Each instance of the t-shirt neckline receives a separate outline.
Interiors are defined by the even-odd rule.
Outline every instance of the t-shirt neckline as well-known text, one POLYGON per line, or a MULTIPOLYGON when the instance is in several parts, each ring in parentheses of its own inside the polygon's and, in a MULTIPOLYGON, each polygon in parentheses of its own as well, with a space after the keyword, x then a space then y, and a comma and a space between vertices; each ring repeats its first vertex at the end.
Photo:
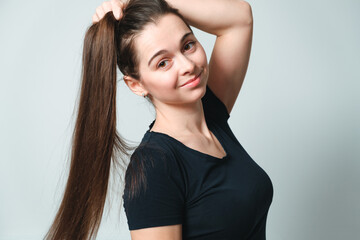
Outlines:
POLYGON ((227 159, 229 155, 228 151, 223 142, 223 139, 218 132, 213 126, 213 124, 208 124, 209 129, 217 139, 220 144, 222 147, 225 153, 225 155, 221 158, 201 152, 195 149, 189 147, 180 141, 173 137, 165 133, 153 131, 150 131, 155 121, 155 120, 149 125, 149 129, 146 132, 146 134, 163 136, 167 138, 181 146, 181 147, 187 151, 194 153, 200 156, 200 157, 204 157, 217 160, 220 161, 227 159))

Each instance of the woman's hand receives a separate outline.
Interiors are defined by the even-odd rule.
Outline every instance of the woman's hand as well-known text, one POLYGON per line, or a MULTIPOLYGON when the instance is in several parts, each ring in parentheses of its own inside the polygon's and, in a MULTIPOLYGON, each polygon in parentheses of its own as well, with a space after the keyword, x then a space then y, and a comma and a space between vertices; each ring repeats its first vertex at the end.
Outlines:
POLYGON ((92 19, 93 23, 95 23, 99 21, 104 17, 107 12, 112 11, 114 15, 114 17, 118 20, 122 17, 123 13, 122 9, 126 6, 127 2, 126 0, 109 0, 111 1, 106 1, 96 8, 96 12, 93 16, 92 19))

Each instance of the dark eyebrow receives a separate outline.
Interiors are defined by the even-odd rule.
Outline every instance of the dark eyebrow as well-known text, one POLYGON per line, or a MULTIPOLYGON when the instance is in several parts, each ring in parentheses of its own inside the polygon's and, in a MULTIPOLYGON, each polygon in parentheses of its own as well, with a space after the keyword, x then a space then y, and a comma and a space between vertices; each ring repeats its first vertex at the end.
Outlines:
MULTIPOLYGON (((153 55, 150 59, 148 63, 148 66, 150 66, 151 61, 156 57, 167 52, 167 50, 163 50, 165 49, 161 50, 160 50, 153 55)), ((188 36, 192 34, 193 36, 193 32, 188 32, 184 34, 180 41, 181 44, 185 39, 188 36)))

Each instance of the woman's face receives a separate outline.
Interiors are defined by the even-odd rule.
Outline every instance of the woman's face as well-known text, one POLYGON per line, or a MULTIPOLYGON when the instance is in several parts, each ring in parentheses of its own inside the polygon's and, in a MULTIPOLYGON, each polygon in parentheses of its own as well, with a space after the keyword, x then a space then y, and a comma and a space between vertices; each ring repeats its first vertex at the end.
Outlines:
POLYGON ((206 55, 204 50, 191 31, 178 15, 168 14, 159 18, 157 24, 148 24, 135 40, 135 47, 137 54, 139 63, 140 81, 145 92, 151 95, 150 98, 155 106, 159 104, 182 104, 191 103, 198 100, 205 94, 208 75, 208 67, 206 55), (193 84, 183 85, 190 80, 195 78, 199 76, 198 80, 193 81, 193 84))

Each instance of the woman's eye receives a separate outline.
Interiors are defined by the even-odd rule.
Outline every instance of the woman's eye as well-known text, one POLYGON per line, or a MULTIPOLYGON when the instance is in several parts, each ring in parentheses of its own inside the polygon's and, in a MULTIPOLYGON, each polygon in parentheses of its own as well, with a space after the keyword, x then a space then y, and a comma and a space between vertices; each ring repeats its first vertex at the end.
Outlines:
POLYGON ((160 62, 157 67, 160 68, 165 68, 168 64, 168 60, 164 60, 160 62))
POLYGON ((193 45, 196 43, 194 41, 190 41, 192 42, 188 42, 184 47, 185 52, 186 51, 191 49, 192 47, 193 49, 193 45))

